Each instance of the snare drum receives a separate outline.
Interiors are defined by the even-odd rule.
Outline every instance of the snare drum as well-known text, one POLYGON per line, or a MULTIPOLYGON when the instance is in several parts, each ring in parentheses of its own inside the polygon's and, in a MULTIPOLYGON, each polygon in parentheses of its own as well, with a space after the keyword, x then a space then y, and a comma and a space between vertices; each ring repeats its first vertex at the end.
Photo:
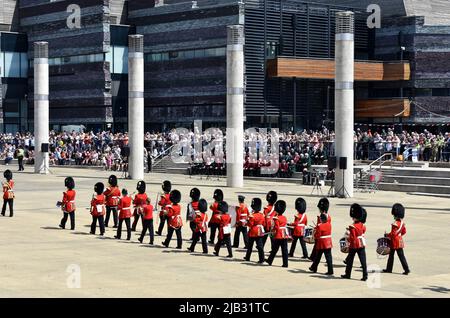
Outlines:
POLYGON ((314 232, 314 228, 309 226, 305 228, 304 241, 309 244, 313 244, 315 243, 314 232))
POLYGON ((383 238, 379 238, 377 241, 377 248, 376 250, 377 254, 384 256, 389 254, 390 252, 390 238, 384 237, 383 238))
POLYGON ((339 242, 340 246, 340 249, 342 253, 348 254, 349 252, 349 243, 345 237, 343 238, 341 238, 339 242))

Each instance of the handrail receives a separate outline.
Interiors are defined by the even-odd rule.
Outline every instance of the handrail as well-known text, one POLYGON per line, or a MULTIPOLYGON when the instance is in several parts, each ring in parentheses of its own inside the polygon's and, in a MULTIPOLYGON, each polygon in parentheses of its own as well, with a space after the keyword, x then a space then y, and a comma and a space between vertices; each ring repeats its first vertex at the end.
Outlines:
POLYGON ((403 154, 402 167, 405 167, 405 164, 406 160, 413 156, 413 155, 412 151, 411 152, 410 154, 409 151, 414 149, 412 148, 408 148, 404 150, 403 154), (408 154, 405 158, 405 153, 408 153, 408 154))
POLYGON ((382 161, 385 157, 391 157, 391 162, 393 158, 393 154, 389 152, 384 154, 383 155, 374 161, 370 164, 369 165, 369 172, 372 172, 373 168, 373 164, 374 165, 378 162, 380 162, 379 168, 381 169, 382 165, 388 160, 382 161))
POLYGON ((152 165, 153 167, 160 163, 169 153, 170 155, 170 151, 174 148, 176 144, 175 144, 170 147, 166 149, 159 155, 156 158, 152 159, 154 163, 152 165), (160 160, 156 162, 159 158, 160 160))

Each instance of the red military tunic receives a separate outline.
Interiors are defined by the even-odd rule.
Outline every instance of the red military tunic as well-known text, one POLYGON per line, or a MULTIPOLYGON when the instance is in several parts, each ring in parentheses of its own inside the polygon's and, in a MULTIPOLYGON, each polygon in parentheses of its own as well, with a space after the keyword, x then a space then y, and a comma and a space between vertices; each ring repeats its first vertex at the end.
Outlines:
POLYGON ((219 215, 220 217, 220 211, 218 209, 218 202, 214 202, 210 207, 210 208, 212 212, 212 216, 210 222, 212 224, 220 224, 220 220, 219 215))
POLYGON ((240 207, 236 207, 236 227, 243 227, 247 225, 249 216, 249 211, 247 206, 243 203, 242 203, 238 206, 240 207))
POLYGON ((293 234, 294 237, 302 237, 304 236, 305 228, 307 224, 307 218, 306 213, 300 214, 302 213, 297 213, 294 218, 294 222, 290 225, 294 227, 293 234))
POLYGON ((289 238, 289 236, 287 228, 287 218, 283 215, 278 215, 273 218, 274 224, 274 226, 272 232, 274 236, 274 239, 278 240, 287 239, 289 238))
POLYGON ((119 219, 122 219, 131 218, 132 214, 131 212, 132 198, 129 196, 125 196, 120 199, 118 207, 119 215, 119 219))
POLYGON ((143 207, 146 203, 148 197, 146 193, 142 193, 144 194, 136 194, 134 198, 133 203, 135 208, 134 212, 134 216, 136 216, 138 213, 142 215, 143 207))
POLYGON ((403 237, 406 233, 406 227, 402 220, 396 220, 392 225, 391 231, 388 235, 390 239, 391 243, 391 248, 395 250, 404 248, 404 244, 403 237))
POLYGON ((249 226, 249 231, 248 236, 253 238, 262 237, 264 234, 264 225, 265 219, 263 214, 259 212, 255 212, 249 217, 248 228, 249 226))
POLYGON ((332 248, 332 239, 331 235, 332 231, 332 227, 330 222, 326 222, 328 223, 321 223, 316 226, 314 236, 316 241, 315 248, 318 250, 323 250, 332 248))
POLYGON ((105 214, 105 196, 102 194, 98 194, 100 195, 95 195, 93 199, 91 201, 91 215, 95 217, 101 216, 105 214))
POLYGON ((117 187, 108 187, 104 192, 104 194, 106 198, 106 206, 110 207, 114 207, 118 206, 120 198, 121 192, 120 194, 120 189, 117 187))
POLYGON ((75 198, 76 194, 75 190, 68 190, 65 192, 63 192, 63 196, 61 208, 62 208, 63 212, 68 213, 74 212, 75 210, 75 198))
POLYGON ((164 214, 164 211, 166 206, 171 204, 170 198, 170 194, 169 193, 165 193, 165 194, 161 196, 160 201, 159 200, 158 204, 161 208, 159 215, 161 218, 164 214))
MULTIPOLYGON (((223 239, 225 234, 224 233, 224 227, 226 227, 230 226, 231 222, 231 216, 228 214, 222 214, 220 215, 219 232, 219 239, 223 239)), ((229 232, 228 234, 230 234, 229 232)))
POLYGON ((178 204, 175 204, 171 205, 167 205, 166 207, 167 215, 169 219, 169 226, 176 229, 181 228, 183 224, 181 214, 181 206, 178 204))
POLYGON ((152 220, 153 218, 153 205, 149 204, 145 204, 143 208, 143 219, 146 220, 152 220))
POLYGON ((9 180, 9 181, 3 183, 3 199, 9 199, 14 198, 14 194, 13 190, 14 186, 14 182, 13 180, 9 180))
POLYGON ((273 226, 273 218, 276 214, 275 210, 273 205, 269 205, 264 208, 264 213, 265 219, 264 228, 266 232, 270 232, 273 226))
POLYGON ((366 228, 364 224, 360 222, 357 222, 349 226, 348 231, 349 229, 349 234, 348 238, 349 246, 350 249, 357 249, 364 248, 366 244, 365 241, 364 235, 366 231, 366 228))
POLYGON ((195 216, 195 217, 194 221, 196 225, 195 232, 205 233, 207 230, 207 225, 208 217, 206 213, 197 212, 195 216))

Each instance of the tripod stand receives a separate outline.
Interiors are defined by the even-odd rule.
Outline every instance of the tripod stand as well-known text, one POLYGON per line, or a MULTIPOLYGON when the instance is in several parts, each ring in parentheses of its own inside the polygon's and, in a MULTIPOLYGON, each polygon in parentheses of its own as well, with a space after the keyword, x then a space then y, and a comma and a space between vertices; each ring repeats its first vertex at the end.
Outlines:
POLYGON ((320 173, 316 171, 312 177, 314 180, 314 185, 313 189, 311 193, 312 196, 316 190, 318 195, 319 195, 319 191, 322 196, 323 194, 320 181, 320 173))
POLYGON ((342 173, 343 183, 342 187, 337 191, 335 196, 339 196, 339 198, 350 198, 350 196, 345 186, 345 171, 346 170, 342 169, 342 173), (342 191, 342 195, 340 194, 342 191))
POLYGON ((41 168, 39 172, 39 174, 47 174, 47 172, 51 174, 53 174, 53 173, 50 169, 48 165, 48 153, 46 152, 42 154, 44 155, 43 162, 43 166, 41 166, 41 168))

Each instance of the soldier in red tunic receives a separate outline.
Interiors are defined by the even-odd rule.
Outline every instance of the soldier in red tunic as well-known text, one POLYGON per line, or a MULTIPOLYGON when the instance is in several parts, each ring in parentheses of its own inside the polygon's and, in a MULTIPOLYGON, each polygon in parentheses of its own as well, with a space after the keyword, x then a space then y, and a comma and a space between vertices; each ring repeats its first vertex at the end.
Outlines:
POLYGON ((231 217, 228 213, 229 206, 226 201, 221 201, 218 205, 218 209, 221 213, 219 216, 220 221, 219 226, 219 238, 215 246, 215 250, 213 254, 219 256, 220 249, 223 244, 227 246, 228 253, 227 258, 233 258, 231 243, 231 217))
POLYGON ((147 229, 149 232, 150 240, 149 244, 153 246, 154 238, 153 215, 153 205, 151 205, 151 203, 150 198, 147 198, 146 203, 143 208, 143 212, 142 216, 143 220, 143 227, 140 238, 137 240, 142 243, 145 236, 147 229))
POLYGON ((308 259, 308 254, 305 241, 304 240, 305 227, 307 226, 307 220, 306 209, 307 205, 305 200, 300 197, 295 200, 295 208, 297 212, 294 218, 294 222, 290 224, 293 228, 293 239, 289 255, 290 257, 294 257, 294 252, 296 247, 297 241, 299 241, 302 249, 303 255, 303 259, 308 259))
POLYGON ((194 238, 196 227, 197 227, 195 221, 196 213, 198 210, 198 202, 200 199, 201 194, 199 189, 197 188, 193 188, 190 192, 190 197, 192 201, 188 204, 186 216, 186 221, 188 221, 192 232, 192 236, 190 240, 192 241, 194 238))
POLYGON ((317 252, 313 263, 309 270, 315 273, 317 272, 317 268, 319 264, 323 254, 325 254, 328 270, 326 275, 333 275, 332 252, 332 228, 331 224, 328 220, 327 215, 324 213, 320 215, 320 219, 321 223, 317 224, 314 236, 316 241, 316 245, 317 252))
POLYGON ((207 228, 208 216, 206 213, 208 209, 208 205, 206 200, 200 199, 198 202, 198 211, 195 212, 195 217, 194 221, 196 226, 194 233, 194 237, 192 241, 191 246, 187 249, 191 252, 195 252, 195 247, 200 238, 202 242, 203 254, 208 254, 207 237, 206 238, 207 228))
POLYGON ((396 203, 392 208, 391 212, 394 217, 395 221, 391 226, 391 232, 385 236, 390 238, 391 245, 390 248, 390 252, 387 264, 387 268, 382 272, 388 273, 392 273, 394 262, 394 255, 396 251, 402 265, 404 271, 403 274, 408 275, 410 271, 407 261, 404 254, 404 244, 403 237, 406 233, 406 228, 405 224, 403 220, 405 216, 405 209, 403 205, 396 203))
POLYGON ((347 228, 347 238, 349 245, 349 254, 346 260, 346 270, 345 275, 341 275, 341 277, 346 279, 350 279, 355 255, 358 254, 358 256, 362 266, 363 276, 361 280, 366 281, 368 277, 367 270, 366 256, 365 249, 366 244, 365 237, 366 228, 362 221, 364 218, 365 210, 358 204, 353 204, 350 209, 350 216, 353 220, 353 224, 347 228))
POLYGON ((212 214, 211 219, 209 223, 210 231, 210 238, 209 242, 210 244, 214 244, 215 237, 216 233, 216 231, 219 227, 220 221, 219 214, 220 216, 220 211, 218 210, 218 206, 221 201, 223 201, 224 196, 222 190, 220 189, 216 189, 213 194, 213 198, 215 201, 210 207, 212 214))
MULTIPOLYGON (((331 217, 328 213, 329 207, 330 204, 328 199, 326 198, 321 198, 317 206, 318 209, 320 214, 317 217, 317 224, 321 224, 321 215, 325 215, 327 219, 327 220, 331 225, 331 217)), ((317 243, 318 242, 314 243, 313 249, 309 258, 313 262, 315 258, 317 253, 317 249, 316 248, 317 243)))
POLYGON ((173 203, 165 207, 165 212, 167 216, 168 220, 168 226, 169 224, 168 233, 166 239, 162 244, 163 246, 168 247, 172 237, 174 231, 177 237, 177 249, 182 249, 182 234, 181 230, 183 225, 181 214, 181 206, 178 204, 181 200, 181 193, 177 190, 173 190, 170 194, 170 201, 173 203))
POLYGON ((236 207, 236 230, 235 230, 233 246, 234 248, 238 248, 239 246, 239 237, 241 232, 242 232, 245 248, 247 248, 248 242, 247 226, 249 215, 249 211, 247 205, 243 202, 245 201, 245 197, 239 194, 238 198, 239 204, 240 205, 236 207))
POLYGON ((143 208, 146 203, 147 197, 148 199, 146 192, 145 194, 146 189, 146 185, 145 181, 139 181, 137 184, 137 188, 135 189, 139 192, 135 196, 133 200, 134 208, 134 214, 133 212, 134 220, 132 226, 132 231, 136 231, 136 227, 139 220, 139 219, 143 213, 143 208))
POLYGON ((71 177, 67 177, 65 180, 65 185, 67 189, 63 194, 63 198, 61 202, 61 208, 63 212, 63 218, 61 219, 59 227, 65 230, 65 226, 68 218, 70 216, 71 230, 75 230, 75 197, 76 193, 74 189, 75 187, 75 180, 71 177))
POLYGON ((269 257, 266 261, 269 265, 272 265, 274 259, 280 247, 281 247, 283 264, 282 267, 288 267, 288 240, 289 236, 287 226, 287 218, 283 214, 286 209, 286 202, 282 200, 275 202, 275 210, 276 214, 273 218, 274 224, 272 231, 273 237, 274 238, 273 243, 272 250, 269 257))
POLYGON ((118 214, 117 207, 119 203, 120 197, 120 190, 118 184, 117 178, 115 175, 111 175, 108 180, 109 187, 105 190, 104 194, 106 198, 106 210, 105 227, 108 227, 110 216, 112 212, 114 225, 113 228, 117 228, 118 220, 118 214))
MULTIPOLYGON (((274 217, 276 213, 274 209, 275 202, 277 201, 277 192, 273 191, 269 191, 266 196, 266 200, 268 204, 264 209, 264 214, 265 218, 264 229, 266 233, 268 233, 272 230, 273 224, 273 217, 274 217)), ((265 246, 268 236, 269 235, 265 235, 263 238, 263 247, 265 246)), ((273 247, 273 239, 271 236, 271 247, 273 247)))
POLYGON ((256 246, 258 251, 259 260, 258 263, 261 264, 264 262, 264 253, 263 244, 262 240, 264 235, 264 215, 260 212, 262 207, 262 201, 258 198, 253 198, 251 205, 253 212, 249 217, 248 228, 249 226, 249 234, 248 232, 249 239, 246 256, 245 255, 244 260, 249 261, 251 256, 254 243, 256 242, 256 246))
POLYGON ((158 204, 161 208, 160 207, 159 218, 159 224, 158 229, 155 233, 159 236, 161 236, 164 228, 165 223, 167 220, 167 216, 164 212, 166 206, 171 204, 170 199, 170 193, 172 186, 170 181, 167 180, 162 183, 162 189, 164 193, 161 197, 158 203, 158 204))
POLYGON ((3 183, 3 205, 1 215, 5 217, 6 207, 7 203, 9 205, 10 217, 13 217, 13 209, 14 197, 15 197, 13 189, 14 187, 14 182, 12 179, 13 175, 11 171, 12 170, 5 170, 4 172, 4 176, 6 180, 7 181, 3 183))
POLYGON ((103 193, 104 189, 104 184, 99 182, 95 184, 94 189, 95 192, 91 201, 91 212, 92 218, 91 229, 90 234, 95 234, 97 221, 97 219, 99 224, 100 230, 100 235, 103 236, 105 231, 104 221, 105 209, 105 197, 103 193))
POLYGON ((115 237, 117 239, 121 239, 122 227, 123 222, 125 222, 127 230, 127 240, 129 241, 131 238, 131 232, 130 219, 132 215, 131 208, 132 210, 131 204, 132 206, 132 199, 129 195, 128 197, 128 193, 127 189, 122 189, 122 196, 119 201, 118 209, 119 213, 119 225, 118 223, 117 233, 115 237))

